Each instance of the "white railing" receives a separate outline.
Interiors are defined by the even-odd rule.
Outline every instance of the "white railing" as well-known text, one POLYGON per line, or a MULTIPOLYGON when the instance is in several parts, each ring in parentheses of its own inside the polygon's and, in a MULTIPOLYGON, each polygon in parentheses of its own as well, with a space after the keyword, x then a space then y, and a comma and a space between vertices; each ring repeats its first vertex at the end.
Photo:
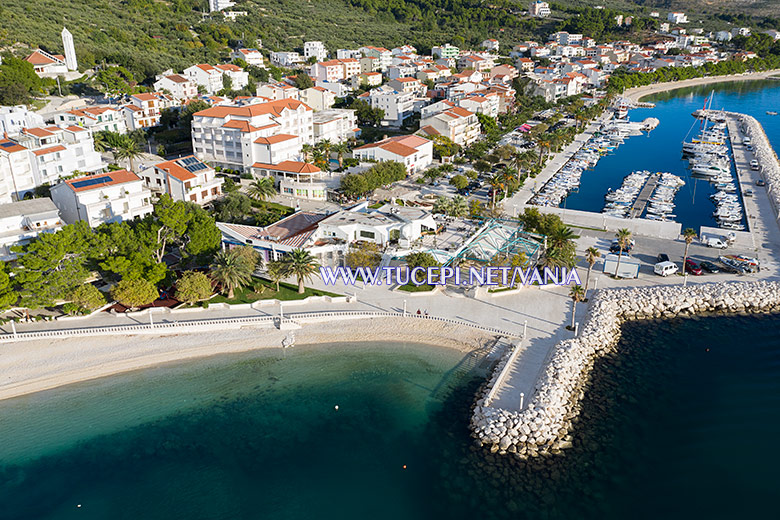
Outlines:
MULTIPOLYGON (((273 326, 280 317, 272 315, 232 318, 220 318, 197 320, 165 322, 145 324, 74 328, 31 332, 14 332, 0 335, 0 343, 30 340, 88 336, 141 334, 158 333, 180 333, 185 329, 212 328, 217 325, 237 327, 248 325, 260 325, 273 326)), ((493 334, 516 338, 518 334, 491 327, 482 326, 464 320, 434 316, 419 315, 399 312, 365 311, 327 311, 325 312, 309 312, 285 314, 283 321, 287 323, 299 323, 324 319, 351 319, 381 317, 397 317, 435 321, 470 327, 493 334)))

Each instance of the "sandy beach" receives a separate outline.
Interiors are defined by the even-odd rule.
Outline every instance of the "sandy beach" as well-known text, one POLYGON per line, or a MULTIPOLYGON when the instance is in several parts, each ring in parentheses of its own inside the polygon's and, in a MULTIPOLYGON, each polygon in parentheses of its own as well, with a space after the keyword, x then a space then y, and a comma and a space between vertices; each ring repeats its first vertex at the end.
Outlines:
POLYGON ((660 92, 675 90, 681 88, 734 81, 761 80, 780 73, 780 69, 774 69, 768 71, 744 74, 706 77, 680 81, 661 83, 633 88, 625 91, 624 96, 634 101, 639 101, 644 97, 660 92))
MULTIPOLYGON (((0 348, 0 399, 6 399, 80 382, 167 363, 223 354, 236 353, 265 348, 281 348, 282 341, 290 332, 267 328, 247 327, 237 330, 171 335, 102 336, 30 341, 6 344, 0 348)), ((421 343, 457 349, 466 352, 483 347, 495 338, 488 333, 471 327, 432 321, 415 320, 400 318, 376 318, 307 324, 295 331, 296 344, 301 345, 340 342, 355 342, 384 341, 421 343)))

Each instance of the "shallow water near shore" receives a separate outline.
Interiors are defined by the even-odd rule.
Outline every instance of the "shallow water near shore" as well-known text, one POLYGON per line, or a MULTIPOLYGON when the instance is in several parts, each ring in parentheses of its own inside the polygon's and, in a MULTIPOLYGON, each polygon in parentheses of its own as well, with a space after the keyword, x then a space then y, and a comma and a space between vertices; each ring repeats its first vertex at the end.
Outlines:
POLYGON ((125 374, 0 403, 0 495, 5 519, 66 518, 280 518, 452 518, 722 518, 774 516, 779 456, 773 446, 780 428, 780 315, 756 316, 724 316, 626 324, 617 352, 597 362, 571 449, 564 456, 526 462, 490 454, 473 446, 468 431, 470 408, 481 380, 470 371, 474 361, 459 351, 422 345, 382 344, 324 345, 222 357, 125 374))

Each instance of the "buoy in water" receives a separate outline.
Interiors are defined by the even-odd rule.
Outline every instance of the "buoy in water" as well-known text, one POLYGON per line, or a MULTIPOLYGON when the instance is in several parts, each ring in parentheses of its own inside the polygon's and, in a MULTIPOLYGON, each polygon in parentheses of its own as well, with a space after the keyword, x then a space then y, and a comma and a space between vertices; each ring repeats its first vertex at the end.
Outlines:
POLYGON ((403 469, 407 469, 407 465, 403 465, 403 467, 402 465, 403 469))
POLYGON ((337 405, 335 405, 334 409, 337 410, 339 410, 339 406, 337 405))

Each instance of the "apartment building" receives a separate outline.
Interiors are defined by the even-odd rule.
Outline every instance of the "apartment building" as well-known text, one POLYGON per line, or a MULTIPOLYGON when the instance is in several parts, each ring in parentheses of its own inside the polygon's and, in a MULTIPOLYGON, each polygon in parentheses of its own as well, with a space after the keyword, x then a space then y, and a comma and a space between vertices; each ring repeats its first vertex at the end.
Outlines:
POLYGON ((184 70, 184 75, 195 83, 200 87, 204 88, 208 94, 214 94, 223 89, 223 79, 222 72, 209 64, 196 64, 184 70))
POLYGON ((157 80, 153 85, 156 91, 167 91, 176 101, 182 101, 195 98, 198 94, 198 85, 193 81, 179 74, 159 75, 157 80))
POLYGON ((308 41, 304 43, 304 59, 307 60, 313 57, 318 61, 323 61, 327 59, 328 53, 326 48, 321 41, 308 41))
POLYGON ((313 64, 310 70, 310 75, 317 81, 322 81, 335 82, 344 80, 348 80, 361 73, 360 61, 351 58, 345 59, 335 59, 313 64))
POLYGON ((304 63, 303 57, 298 52, 270 52, 270 60, 273 65, 286 68, 292 68, 304 63))
POLYGON ((162 162, 144 170, 140 175, 147 187, 156 192, 168 194, 175 201, 182 201, 193 202, 201 205, 210 202, 222 194, 223 179, 216 176, 215 170, 194 156, 190 155, 173 160, 162 162))
POLYGON ((298 199, 321 201, 327 200, 327 192, 329 188, 336 189, 339 184, 339 180, 328 173, 322 172, 320 168, 312 164, 298 161, 284 161, 278 164, 255 163, 252 167, 252 172, 255 176, 272 178, 280 194, 298 199))
POLYGON ((433 144, 431 140, 415 135, 407 135, 388 138, 378 142, 364 145, 353 150, 353 156, 362 161, 370 160, 382 162, 391 161, 398 162, 404 165, 409 172, 421 171, 429 166, 433 160, 433 144))
POLYGON ((414 105, 415 95, 411 92, 400 92, 386 85, 372 90, 364 95, 369 102, 372 108, 378 108, 384 111, 383 125, 388 126, 400 127, 406 118, 410 117, 414 111, 414 105))
POLYGON ((314 141, 319 142, 324 140, 328 140, 332 143, 338 143, 343 142, 358 135, 360 131, 358 127, 356 115, 354 110, 346 109, 330 109, 313 113, 313 125, 314 141))
MULTIPOLYGON (((383 72, 387 70, 387 68, 391 66, 393 56, 391 51, 385 48, 381 47, 366 46, 359 49, 365 57, 373 57, 379 59, 379 70, 383 72)), ((365 71, 361 69, 361 73, 365 71)))
POLYGON ((4 204, 21 199, 36 186, 30 151, 25 147, 10 139, 0 139, 0 204, 4 204))
POLYGON ((390 87, 400 92, 411 93, 420 97, 424 96, 427 89, 427 87, 421 83, 421 81, 413 77, 403 77, 401 78, 392 79, 386 84, 390 87))
POLYGON ((10 250, 15 246, 24 246, 37 238, 40 234, 53 233, 61 229, 63 223, 58 209, 50 198, 38 198, 0 204, 0 261, 13 261, 18 255, 10 250))
POLYGON ((431 52, 433 57, 442 58, 447 58, 458 59, 460 52, 459 48, 449 44, 446 44, 442 46, 434 46, 431 52))
POLYGON ((322 87, 311 87, 300 92, 299 97, 300 101, 312 108, 315 112, 325 110, 331 108, 335 102, 337 96, 333 92, 322 87))
POLYGON ((93 132, 108 131, 123 134, 127 133, 127 125, 123 110, 119 107, 105 105, 97 106, 71 110, 55 114, 55 123, 60 126, 78 126, 86 128, 93 132))
POLYGON ((474 113, 461 107, 455 106, 449 102, 442 102, 441 111, 434 113, 423 114, 420 125, 420 131, 430 136, 438 135, 442 135, 447 137, 457 144, 463 146, 467 146, 473 142, 479 137, 480 131, 480 127, 478 119, 474 113))
POLYGON ((487 50, 488 51, 496 51, 496 53, 499 49, 499 41, 495 39, 487 39, 481 42, 481 46, 487 50))
POLYGON ((352 78, 352 88, 358 88, 363 85, 372 86, 378 86, 382 84, 383 78, 382 74, 378 72, 366 72, 358 75, 352 78))
POLYGON ((24 128, 44 126, 45 122, 43 117, 34 112, 30 111, 26 106, 22 105, 16 106, 0 106, 0 135, 16 136, 24 128))
POLYGON ((256 162, 275 164, 284 160, 293 160, 299 157, 302 143, 314 144, 313 117, 313 110, 301 101, 290 99, 274 101, 243 106, 216 106, 194 114, 192 126, 193 148, 197 157, 215 165, 247 171, 256 162))
POLYGON ((259 85, 256 90, 257 96, 265 98, 272 101, 287 99, 293 99, 298 100, 300 96, 300 90, 297 88, 285 82, 278 82, 259 85))
POLYGON ((538 0, 536 0, 530 4, 529 9, 529 14, 530 16, 543 18, 551 16, 551 11, 548 3, 538 0))
POLYGON ((221 64, 214 67, 216 69, 223 75, 223 86, 224 84, 224 77, 230 78, 231 82, 231 90, 240 90, 246 87, 249 81, 249 73, 242 68, 234 64, 221 64))
POLYGON ((91 172, 102 170, 106 166, 103 162, 99 153, 94 150, 94 141, 91 131, 81 127, 73 126, 63 128, 55 126, 27 128, 14 140, 29 150, 29 156, 33 173, 34 185, 18 189, 22 192, 45 183, 54 184, 60 177, 71 175, 74 171, 91 172))
POLYGON ((474 95, 458 100, 458 106, 471 112, 484 114, 496 118, 499 114, 499 95, 474 95))
POLYGON ((85 221, 93 228, 105 223, 126 221, 145 216, 153 212, 151 192, 137 175, 127 170, 118 170, 106 173, 63 181, 51 188, 52 200, 59 210, 64 221, 70 225, 78 221, 85 221))

